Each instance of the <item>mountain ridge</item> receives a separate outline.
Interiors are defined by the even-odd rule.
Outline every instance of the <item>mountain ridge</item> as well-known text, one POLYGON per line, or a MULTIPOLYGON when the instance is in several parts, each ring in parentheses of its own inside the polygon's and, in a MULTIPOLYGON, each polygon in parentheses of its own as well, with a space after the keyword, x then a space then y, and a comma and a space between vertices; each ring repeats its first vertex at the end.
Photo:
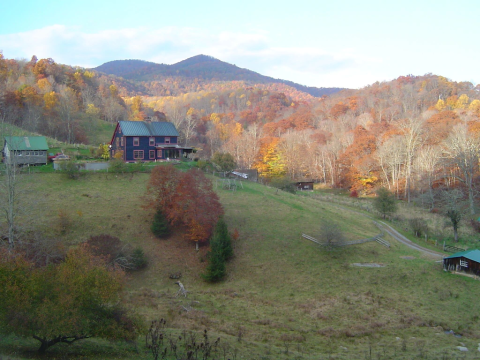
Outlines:
POLYGON ((207 55, 200 54, 186 59, 171 65, 154 63, 149 61, 132 59, 126 60, 114 60, 95 67, 94 70, 107 74, 118 76, 128 80, 137 81, 149 81, 158 80, 164 77, 178 76, 193 79, 202 79, 206 81, 249 81, 255 83, 265 84, 272 83, 279 83, 287 85, 316 97, 321 97, 325 95, 330 95, 346 88, 329 87, 331 88, 305 86, 288 80, 278 79, 262 75, 254 71, 236 66, 207 55))

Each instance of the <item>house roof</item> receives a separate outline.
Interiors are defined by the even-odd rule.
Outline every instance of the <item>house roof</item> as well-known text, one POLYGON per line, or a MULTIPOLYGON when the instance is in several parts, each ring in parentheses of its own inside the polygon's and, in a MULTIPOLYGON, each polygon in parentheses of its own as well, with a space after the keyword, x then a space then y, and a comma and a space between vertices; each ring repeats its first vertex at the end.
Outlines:
POLYGON ((472 250, 470 250, 456 253, 450 256, 445 258, 446 259, 450 259, 463 257, 470 260, 480 263, 480 250, 476 249, 472 250))
POLYGON ((19 136, 5 136, 5 141, 8 146, 9 150, 48 150, 49 148, 45 136, 28 136, 23 137, 19 136))
POLYGON ((132 121, 119 121, 119 124, 124 135, 125 136, 179 136, 179 134, 173 123, 169 122, 154 122, 132 121))

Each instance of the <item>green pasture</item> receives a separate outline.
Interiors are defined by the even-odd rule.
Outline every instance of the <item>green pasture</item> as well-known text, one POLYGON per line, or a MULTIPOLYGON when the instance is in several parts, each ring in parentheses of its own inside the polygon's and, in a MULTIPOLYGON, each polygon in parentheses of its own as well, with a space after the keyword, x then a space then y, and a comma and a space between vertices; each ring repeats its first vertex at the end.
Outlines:
MULTIPOLYGON (((340 226, 348 240, 367 238, 380 233, 371 220, 336 203, 287 193, 255 183, 243 182, 237 191, 225 190, 212 178, 224 208, 230 231, 237 229, 240 235, 234 243, 235 258, 229 262, 227 279, 219 284, 206 284, 200 276, 206 265, 207 245, 195 252, 195 245, 182 239, 182 229, 177 229, 168 240, 155 239, 149 229, 153 213, 143 208, 143 199, 149 174, 118 174, 106 173, 88 174, 78 180, 70 180, 58 173, 38 173, 25 176, 25 199, 29 204, 20 218, 30 228, 49 237, 57 237, 67 246, 74 246, 92 235, 107 234, 118 236, 123 242, 142 247, 150 260, 148 268, 140 272, 129 274, 124 299, 126 305, 138 312, 148 321, 165 317, 170 334, 180 334, 181 330, 200 331, 207 329, 212 338, 220 337, 231 359, 285 359, 408 359, 417 358, 440 359, 468 358, 476 352, 480 338, 479 298, 480 284, 478 280, 443 272, 441 264, 388 238, 391 248, 372 242, 327 252, 303 237, 302 233, 317 237, 321 221, 334 222, 340 226), (181 280, 188 292, 188 297, 176 296, 178 287, 168 275, 182 272, 181 280), (383 267, 355 267, 353 263, 378 264, 383 267), (460 353, 457 348, 462 343, 470 349, 470 354, 460 353), (444 334, 450 329, 463 337, 444 334)), ((108 342, 91 339, 68 346, 58 345, 48 350, 49 358, 88 359, 151 359, 141 338, 136 345, 108 342)), ((0 339, 0 352, 13 359, 35 358, 36 342, 17 338, 13 335, 0 339)), ((219 352, 217 359, 224 359, 219 352)))

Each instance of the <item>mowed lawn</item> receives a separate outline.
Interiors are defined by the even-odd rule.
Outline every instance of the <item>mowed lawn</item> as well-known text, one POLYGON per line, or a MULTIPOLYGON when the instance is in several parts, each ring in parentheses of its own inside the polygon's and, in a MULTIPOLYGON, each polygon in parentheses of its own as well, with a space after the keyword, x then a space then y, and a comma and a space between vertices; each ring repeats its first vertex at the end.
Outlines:
MULTIPOLYGON (((246 182, 234 192, 218 188, 217 192, 225 209, 225 217, 231 231, 237 229, 240 236, 234 243, 235 257, 228 265, 228 277, 219 284, 205 284, 200 275, 205 269, 208 249, 206 245, 197 253, 193 244, 182 239, 182 229, 177 229, 168 240, 155 239, 149 229, 153 212, 142 207, 148 174, 118 175, 101 173, 89 175, 78 180, 68 180, 60 174, 35 174, 28 177, 30 205, 23 216, 32 228, 39 229, 47 236, 60 238, 67 246, 74 246, 92 235, 107 234, 118 236, 124 243, 144 248, 149 260, 149 268, 129 275, 124 302, 148 320, 164 318, 172 332, 208 330, 212 337, 219 336, 232 352, 237 349, 237 359, 315 359, 331 357, 337 359, 367 358, 412 358, 423 356, 430 358, 455 358, 459 353, 455 346, 465 344, 473 355, 480 340, 478 299, 480 295, 480 282, 470 278, 452 275, 442 271, 441 264, 387 238, 392 246, 387 248, 375 242, 352 246, 333 251, 322 250, 316 244, 301 237, 302 233, 318 237, 321 221, 334 222, 341 227, 348 240, 367 238, 380 233, 371 220, 332 204, 290 194, 257 184, 246 182), (179 286, 168 275, 181 272, 188 297, 175 296, 179 286), (373 268, 352 266, 353 263, 375 263, 384 266, 373 268), (445 330, 452 330, 463 337, 445 334, 445 330)), ((115 344, 102 345, 108 352, 103 354, 98 348, 101 343, 90 339, 68 347, 51 348, 52 357, 67 352, 71 358, 122 358, 129 359, 150 358, 140 338, 138 352, 115 344)), ((8 352, 13 348, 5 340, 0 350, 8 352)), ((215 188, 218 181, 212 178, 215 188)))

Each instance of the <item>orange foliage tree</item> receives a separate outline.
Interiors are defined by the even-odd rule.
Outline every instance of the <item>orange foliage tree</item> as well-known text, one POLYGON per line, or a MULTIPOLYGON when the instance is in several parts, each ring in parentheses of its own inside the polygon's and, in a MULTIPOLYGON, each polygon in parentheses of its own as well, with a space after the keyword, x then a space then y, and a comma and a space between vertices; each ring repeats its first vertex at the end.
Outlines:
POLYGON ((206 241, 210 238, 215 225, 222 214, 223 216, 223 209, 216 194, 213 190, 211 181, 198 169, 191 169, 184 174, 171 165, 166 166, 157 166, 152 172, 147 189, 147 207, 152 207, 164 213, 171 225, 182 225, 187 229, 184 237, 196 243, 196 248, 198 251, 198 243, 206 241))

